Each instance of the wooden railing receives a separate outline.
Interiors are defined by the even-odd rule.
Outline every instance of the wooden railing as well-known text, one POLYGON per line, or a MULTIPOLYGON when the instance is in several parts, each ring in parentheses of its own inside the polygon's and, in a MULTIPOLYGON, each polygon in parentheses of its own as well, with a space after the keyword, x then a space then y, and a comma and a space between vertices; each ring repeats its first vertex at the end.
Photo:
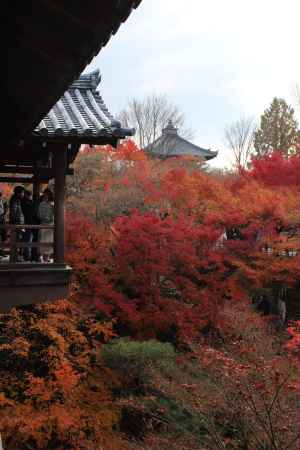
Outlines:
MULTIPOLYGON (((44 225, 20 225, 0 224, 0 229, 8 231, 8 237, 7 242, 0 242, 0 249, 9 249, 9 262, 13 263, 17 262, 18 258, 18 249, 31 248, 40 248, 38 249, 47 248, 54 248, 54 240, 52 243, 34 242, 25 242, 18 239, 18 232, 28 229, 32 230, 36 230, 49 229, 54 231, 54 224, 44 225)), ((64 245, 63 241, 61 245, 64 245)))

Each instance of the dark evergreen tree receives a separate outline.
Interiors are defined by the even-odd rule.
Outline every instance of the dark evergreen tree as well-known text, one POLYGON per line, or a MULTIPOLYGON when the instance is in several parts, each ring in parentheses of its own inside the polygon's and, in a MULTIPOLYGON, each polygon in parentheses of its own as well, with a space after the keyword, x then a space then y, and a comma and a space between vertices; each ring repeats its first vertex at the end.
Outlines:
POLYGON ((294 109, 286 103, 285 99, 276 98, 275 96, 269 108, 265 110, 263 115, 261 117, 260 126, 255 133, 254 140, 254 145, 256 156, 260 157, 268 154, 274 151, 280 151, 283 155, 288 156, 295 153, 299 144, 300 140, 298 127, 298 123, 294 115, 294 109))

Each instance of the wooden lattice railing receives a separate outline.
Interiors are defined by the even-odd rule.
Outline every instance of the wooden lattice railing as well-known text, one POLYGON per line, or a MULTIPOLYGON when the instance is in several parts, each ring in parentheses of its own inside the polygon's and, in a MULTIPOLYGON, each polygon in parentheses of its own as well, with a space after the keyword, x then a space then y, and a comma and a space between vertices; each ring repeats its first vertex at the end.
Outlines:
MULTIPOLYGON (((0 249, 9 250, 9 262, 13 263, 17 262, 18 256, 18 249, 31 248, 40 248, 38 249, 47 248, 54 248, 54 240, 52 243, 34 242, 25 242, 18 239, 18 233, 23 230, 29 229, 32 230, 36 230, 49 229, 54 231, 54 225, 27 225, 20 225, 0 224, 0 231, 4 229, 7 233, 7 238, 5 242, 0 242, 0 249)), ((64 245, 63 241, 60 245, 64 245)))

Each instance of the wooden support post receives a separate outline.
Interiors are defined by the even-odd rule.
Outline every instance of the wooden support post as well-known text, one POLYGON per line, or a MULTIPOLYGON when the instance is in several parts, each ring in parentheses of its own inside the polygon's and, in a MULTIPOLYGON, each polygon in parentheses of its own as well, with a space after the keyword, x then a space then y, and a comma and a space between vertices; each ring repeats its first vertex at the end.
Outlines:
POLYGON ((33 200, 34 206, 36 209, 37 210, 40 198, 40 190, 41 186, 39 176, 39 171, 40 161, 36 161, 34 164, 34 175, 33 186, 33 190, 32 194, 33 194, 32 198, 33 200))
POLYGON ((10 240, 10 263, 15 263, 17 260, 17 231, 16 229, 12 229, 11 231, 10 240))
POLYGON ((36 208, 39 202, 40 196, 40 184, 38 180, 35 180, 33 183, 33 202, 35 206, 36 208))
POLYGON ((67 148, 62 148, 54 153, 54 161, 55 183, 55 202, 54 209, 55 207, 54 236, 54 262, 60 264, 64 263, 65 230, 65 207, 64 203, 65 191, 65 174, 67 162, 67 148))

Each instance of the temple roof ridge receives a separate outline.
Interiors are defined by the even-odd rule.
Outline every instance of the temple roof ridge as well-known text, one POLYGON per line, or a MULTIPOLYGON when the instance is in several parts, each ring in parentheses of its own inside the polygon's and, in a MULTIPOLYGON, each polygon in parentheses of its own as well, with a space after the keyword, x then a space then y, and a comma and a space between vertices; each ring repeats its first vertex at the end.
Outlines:
POLYGON ((76 89, 74 88, 83 89, 87 89, 96 90, 101 82, 102 77, 99 67, 91 72, 82 74, 73 82, 69 88, 70 89, 76 89))
POLYGON ((182 156, 186 155, 193 156, 197 156, 206 160, 212 159, 218 155, 218 151, 213 151, 210 149, 205 149, 193 143, 182 137, 178 133, 178 129, 174 125, 172 119, 169 119, 167 124, 162 130, 161 136, 143 150, 150 155, 155 157, 164 158, 175 156, 182 156))
POLYGON ((96 140, 102 137, 108 137, 112 136, 116 139, 121 139, 135 134, 135 129, 122 128, 121 123, 115 119, 108 109, 100 93, 97 89, 101 81, 101 74, 99 68, 89 73, 83 74, 73 82, 69 88, 43 119, 35 129, 33 133, 35 137, 47 137, 53 139, 62 137, 77 140, 81 139, 83 143, 88 139, 96 140))
POLYGON ((210 148, 205 148, 198 146, 198 145, 191 142, 181 136, 178 135, 178 138, 182 141, 187 144, 195 147, 195 148, 200 150, 204 152, 209 152, 215 155, 215 157, 218 153, 218 151, 214 151, 210 148))

